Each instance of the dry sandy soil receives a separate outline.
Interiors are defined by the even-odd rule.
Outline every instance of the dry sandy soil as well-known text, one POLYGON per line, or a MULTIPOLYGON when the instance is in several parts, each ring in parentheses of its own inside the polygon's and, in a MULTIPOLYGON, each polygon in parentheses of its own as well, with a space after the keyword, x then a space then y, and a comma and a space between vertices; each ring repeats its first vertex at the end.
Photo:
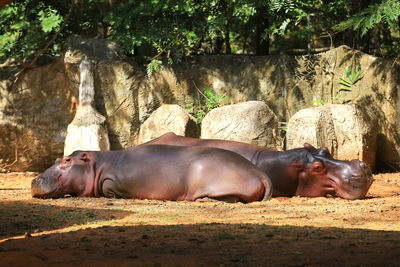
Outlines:
POLYGON ((32 199, 30 195, 30 182, 36 173, 10 173, 0 175, 0 266, 400 266, 400 174, 377 174, 366 199, 352 201, 334 198, 275 198, 268 202, 259 202, 247 204, 232 204, 217 202, 180 202, 92 198, 32 199))

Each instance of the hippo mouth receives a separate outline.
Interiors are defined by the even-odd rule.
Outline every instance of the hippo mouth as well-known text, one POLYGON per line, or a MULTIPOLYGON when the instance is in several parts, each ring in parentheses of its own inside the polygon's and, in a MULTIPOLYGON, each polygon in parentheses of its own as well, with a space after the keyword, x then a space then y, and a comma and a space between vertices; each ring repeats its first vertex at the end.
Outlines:
POLYGON ((371 170, 367 164, 363 162, 360 162, 361 172, 362 173, 353 173, 351 179, 351 181, 359 183, 364 184, 366 188, 366 191, 368 191, 374 180, 373 175, 371 170))
POLYGON ((343 185, 339 193, 338 191, 336 195, 346 199, 361 199, 365 197, 368 191, 374 180, 372 173, 368 165, 363 162, 359 162, 359 170, 352 173, 349 178, 343 180, 343 185))
POLYGON ((61 174, 60 173, 59 177, 55 178, 47 176, 41 176, 36 178, 32 180, 31 185, 31 191, 32 197, 39 198, 57 198, 61 197, 65 195, 65 193, 61 185, 58 181, 61 176, 61 174))

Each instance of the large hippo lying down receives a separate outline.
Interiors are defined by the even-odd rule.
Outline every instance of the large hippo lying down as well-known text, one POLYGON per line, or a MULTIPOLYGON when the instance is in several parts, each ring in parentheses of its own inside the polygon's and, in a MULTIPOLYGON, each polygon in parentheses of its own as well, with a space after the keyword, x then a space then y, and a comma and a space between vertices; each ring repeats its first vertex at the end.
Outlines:
POLYGON ((284 196, 299 196, 316 197, 330 195, 340 197, 347 199, 357 199, 365 197, 366 194, 373 181, 372 174, 367 164, 358 160, 346 161, 337 160, 332 157, 327 148, 317 149, 306 143, 303 148, 294 149, 281 152, 254 145, 239 142, 219 140, 189 138, 176 135, 173 133, 167 133, 157 138, 142 145, 143 146, 151 144, 163 144, 183 146, 203 146, 220 148, 232 151, 241 155, 257 166, 267 174, 272 181, 273 189, 273 197, 284 196))
POLYGON ((118 151, 99 152, 87 151, 76 151, 69 156, 57 160, 55 164, 38 177, 32 180, 31 191, 33 197, 46 198, 56 198, 69 194, 73 196, 86 196, 170 200, 195 200, 201 198, 210 198, 219 200, 249 202, 270 199, 272 192, 272 185, 267 175, 243 157, 230 151, 215 148, 201 147, 190 147, 159 145, 149 145, 118 151))

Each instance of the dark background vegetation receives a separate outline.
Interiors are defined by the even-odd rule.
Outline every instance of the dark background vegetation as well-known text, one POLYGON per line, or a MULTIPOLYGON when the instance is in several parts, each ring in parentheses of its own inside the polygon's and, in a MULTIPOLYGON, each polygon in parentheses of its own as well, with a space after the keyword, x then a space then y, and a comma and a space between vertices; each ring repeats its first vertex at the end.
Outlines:
POLYGON ((124 55, 131 56, 143 56, 146 60, 150 71, 160 69, 162 60, 171 64, 180 61, 187 55, 206 54, 243 54, 266 55, 276 53, 301 53, 314 52, 344 44, 374 55, 395 57, 399 56, 400 1, 396 0, 375 1, 371 0, 334 1, 316 0, 301 1, 289 0, 123 0, 74 0, 70 1, 60 0, 49 1, 39 0, 0 0, 0 62, 11 58, 31 62, 39 53, 55 56, 61 54, 70 36, 110 39, 119 44, 124 55))

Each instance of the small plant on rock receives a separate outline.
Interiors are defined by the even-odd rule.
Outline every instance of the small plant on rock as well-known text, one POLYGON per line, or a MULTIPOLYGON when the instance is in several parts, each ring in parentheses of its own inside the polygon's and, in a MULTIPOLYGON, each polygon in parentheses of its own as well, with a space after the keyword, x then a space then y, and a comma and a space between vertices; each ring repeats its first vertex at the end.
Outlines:
POLYGON ((340 82, 339 83, 345 87, 340 88, 339 92, 340 91, 351 91, 351 87, 358 82, 362 78, 360 70, 360 65, 357 65, 355 70, 353 73, 347 65, 345 69, 347 78, 340 78, 340 82))
POLYGON ((220 94, 214 93, 212 89, 208 88, 206 88, 202 93, 199 89, 200 96, 198 100, 195 100, 193 104, 189 104, 187 105, 187 109, 196 119, 198 124, 201 124, 202 121, 208 112, 215 108, 220 107, 227 104, 229 102, 229 98, 224 94, 220 94))
POLYGON ((153 76, 151 75, 155 72, 161 72, 164 68, 162 61, 157 59, 152 59, 148 65, 147 65, 146 69, 148 77, 153 76))
POLYGON ((340 88, 339 91, 352 91, 351 87, 358 82, 362 78, 360 70, 360 65, 357 65, 355 70, 353 73, 347 65, 345 69, 345 70, 347 78, 340 78, 340 82, 339 83, 345 87, 340 88))

